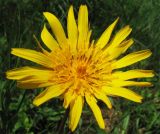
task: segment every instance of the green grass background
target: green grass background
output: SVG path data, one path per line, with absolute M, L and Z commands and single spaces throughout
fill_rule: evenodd
M 160 134 L 160 81 L 159 83 L 160 65 L 160 0 L 82 0 L 71 0 L 73 1 L 65 0 L 0 0 L 0 134 L 56 134 L 64 115 L 65 111 L 62 106 L 62 102 L 58 99 L 54 99 L 37 108 L 32 103 L 33 98 L 41 91 L 36 89 L 30 90 L 23 90 L 16 87 L 16 83 L 17 82 L 5 79 L 5 72 L 10 69 L 27 65 L 31 65 L 31 62 L 17 58 L 17 57 L 10 55 L 11 48 L 16 47 L 38 49 L 35 40 L 32 38 L 34 33 L 41 42 L 40 35 L 43 25 L 46 22 L 43 16 L 42 11 L 48 11 L 54 13 L 61 21 L 66 30 L 66 18 L 69 7 L 72 3 L 77 14 L 78 8 L 81 4 L 87 4 L 89 11 L 89 16 L 91 28 L 93 29 L 93 33 L 92 38 L 98 38 L 105 28 L 118 17 L 120 17 L 119 23 L 115 31 L 128 24 L 134 29 L 131 35 L 134 39 L 136 43 L 127 51 L 130 52 L 149 48 L 154 54 L 148 59 L 128 68 L 134 68 L 153 69 L 155 72 L 155 78 L 144 79 L 147 81 L 153 81 L 154 86 L 150 88 L 134 88 L 132 89 L 144 97 L 143 103 L 141 104 L 134 103 L 121 98 L 113 98 L 112 102 L 114 106 L 112 110 L 108 110 L 103 104 L 99 103 L 101 107 L 105 121 L 107 125 L 105 130 L 100 130 L 92 114 L 87 105 L 85 105 L 83 113 L 78 126 L 74 134 L 103 134 L 107 133 L 120 134 Z M 64 134 L 71 134 L 68 128 L 68 121 L 64 126 Z

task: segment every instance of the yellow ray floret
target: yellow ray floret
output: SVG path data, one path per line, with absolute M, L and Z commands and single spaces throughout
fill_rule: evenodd
M 83 102 L 82 96 L 77 96 L 77 98 L 71 103 L 70 108 L 70 117 L 69 126 L 72 131 L 74 131 L 77 126 L 82 112 Z
M 86 48 L 85 44 L 86 38 L 87 40 L 88 28 L 88 11 L 86 6 L 84 5 L 85 6 L 81 6 L 79 10 L 78 17 L 78 33 L 79 31 L 78 40 L 78 47 L 79 49 L 83 49 Z
M 137 69 L 125 71 L 120 71 L 119 69 L 128 66 L 145 59 L 151 55 L 151 51 L 147 49 L 132 53 L 120 58 L 121 54 L 124 54 L 130 46 L 134 43 L 133 39 L 127 39 L 132 30 L 130 26 L 126 26 L 120 30 L 112 38 L 112 33 L 118 21 L 119 17 L 108 27 L 96 41 L 91 39 L 92 31 L 89 26 L 88 13 L 87 5 L 82 5 L 79 9 L 77 20 L 74 15 L 74 9 L 72 5 L 69 9 L 67 19 L 67 36 L 60 22 L 56 16 L 48 12 L 43 13 L 50 26 L 52 33 L 47 29 L 45 23 L 41 33 L 41 39 L 48 49 L 44 49 L 37 39 L 36 40 L 42 52 L 40 52 L 33 50 L 21 48 L 12 48 L 11 54 L 38 64 L 38 67 L 31 67 L 27 66 L 11 70 L 6 72 L 6 76 L 8 79 L 17 80 L 17 85 L 21 88 L 28 89 L 45 88 L 43 92 L 36 97 L 33 102 L 34 105 L 38 106 L 54 98 L 62 98 L 63 102 L 63 108 L 70 108 L 69 117 L 69 127 L 73 132 L 76 128 L 81 116 L 84 103 L 86 102 L 91 109 L 100 128 L 105 129 L 105 123 L 103 119 L 101 111 L 97 103 L 99 100 L 106 104 L 106 106 L 111 110 L 112 105 L 109 97 L 122 97 L 138 103 L 142 102 L 142 97 L 129 89 L 130 86 L 152 86 L 150 82 L 143 82 L 134 80 L 138 78 L 154 77 L 153 70 L 147 70 Z
M 141 50 L 143 51 L 134 52 L 130 54 L 129 54 L 117 61 L 113 64 L 113 68 L 117 68 L 115 69 L 125 67 L 135 63 L 142 60 L 147 58 L 151 55 L 151 51 L 149 50 Z
M 57 42 L 49 32 L 46 27 L 45 24 L 41 33 L 41 38 L 46 46 L 51 50 L 53 50 L 59 47 L 58 43 Z
M 95 117 L 100 127 L 100 128 L 104 129 L 105 127 L 104 120 L 103 120 L 101 111 L 96 102 L 95 98 L 94 97 L 87 94 L 85 95 L 86 99 L 86 100 L 91 109 L 92 110 Z
M 48 21 L 53 32 L 60 46 L 67 45 L 67 41 L 65 33 L 61 24 L 56 16 L 48 12 L 45 12 L 43 13 L 45 17 Z
M 118 18 L 106 29 L 98 40 L 96 44 L 96 46 L 102 48 L 100 49 L 104 48 L 107 43 L 108 43 L 113 30 L 118 21 L 119 18 Z
M 134 70 L 130 70 L 125 72 L 119 71 L 117 71 L 113 73 L 113 77 L 117 78 L 118 79 L 127 80 L 137 78 L 138 78 L 153 77 L 154 75 L 153 71 L 151 70 L 143 70 L 138 69 Z
M 17 56 L 31 61 L 46 67 L 48 68 L 52 68 L 53 67 L 52 64 L 53 64 L 51 59 L 45 55 L 43 53 L 28 49 L 17 48 L 13 48 L 11 52 L 11 54 L 12 54 Z
M 71 52 L 75 54 L 77 47 L 76 49 L 78 37 L 78 30 L 76 22 L 74 15 L 73 8 L 73 6 L 71 6 L 68 13 L 67 23 L 67 27 L 68 35 L 69 43 L 71 51 Z
M 142 97 L 141 96 L 126 88 L 118 87 L 111 87 L 105 86 L 101 89 L 105 90 L 103 91 L 106 92 L 107 95 L 114 95 L 126 98 L 127 99 L 131 100 L 135 102 L 142 102 Z

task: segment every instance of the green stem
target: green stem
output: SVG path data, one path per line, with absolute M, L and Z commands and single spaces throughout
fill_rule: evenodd
M 64 132 L 64 126 L 68 116 L 69 112 L 69 108 L 67 108 L 65 112 L 64 117 L 62 119 L 58 128 L 58 133 L 56 134 L 63 134 Z

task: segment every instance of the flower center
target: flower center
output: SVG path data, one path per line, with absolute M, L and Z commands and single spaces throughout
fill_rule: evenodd
M 86 74 L 86 66 L 85 66 L 81 65 L 83 66 L 78 66 L 77 69 L 77 76 L 78 78 L 82 78 L 83 79 Z
M 57 52 L 55 53 L 54 54 L 54 58 L 52 57 L 54 59 L 55 67 L 54 66 L 55 73 L 55 77 L 52 78 L 55 80 L 55 83 L 71 83 L 70 87 L 68 89 L 75 91 L 75 92 L 83 94 L 86 91 L 93 92 L 93 89 L 96 88 L 100 88 L 108 82 L 110 78 L 107 77 L 110 76 L 110 75 L 112 71 L 110 64 L 111 63 L 107 61 L 107 57 L 101 54 L 103 53 L 92 47 L 91 46 L 88 50 L 80 51 L 76 51 L 78 52 L 74 55 L 72 55 L 70 51 L 66 49 L 66 50 L 55 51 Z

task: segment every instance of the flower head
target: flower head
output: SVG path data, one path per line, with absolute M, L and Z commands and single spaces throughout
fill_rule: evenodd
M 19 87 L 27 89 L 40 88 L 45 87 L 45 90 L 33 100 L 34 105 L 38 106 L 53 98 L 61 96 L 64 102 L 63 104 L 64 108 L 70 108 L 69 121 L 69 126 L 72 131 L 74 131 L 79 121 L 84 103 L 85 101 L 89 105 L 101 129 L 106 127 L 100 109 L 97 104 L 98 99 L 99 100 L 103 101 L 109 109 L 113 107 L 108 97 L 111 96 L 118 96 L 137 102 L 141 102 L 142 97 L 127 88 L 131 86 L 151 86 L 151 83 L 147 82 L 139 82 L 132 80 L 136 78 L 153 77 L 153 72 L 150 70 L 144 70 L 138 69 L 126 71 L 118 71 L 116 70 L 131 65 L 150 56 L 151 54 L 150 50 L 145 50 L 134 52 L 123 57 L 119 58 L 120 55 L 126 52 L 129 47 L 133 44 L 133 39 L 126 39 L 132 30 L 130 26 L 126 26 L 116 33 L 114 37 L 110 41 L 110 37 L 114 28 L 117 23 L 118 19 L 115 20 L 102 34 L 99 39 L 95 41 L 90 39 L 92 31 L 89 26 L 88 17 L 88 11 L 87 6 L 83 5 L 79 8 L 78 19 L 76 23 L 73 10 L 73 6 L 70 7 L 67 20 L 67 28 L 68 34 L 67 38 L 66 35 L 61 24 L 55 15 L 48 12 L 44 12 L 44 15 L 48 22 L 54 36 L 48 31 L 45 24 L 41 33 L 41 38 L 48 50 L 44 49 L 40 44 L 41 52 L 36 51 L 34 50 L 18 48 L 13 48 L 11 52 L 14 55 L 39 64 L 41 66 L 35 67 L 31 67 L 27 66 L 11 70 L 7 72 L 7 78 L 10 79 L 16 80 Z

